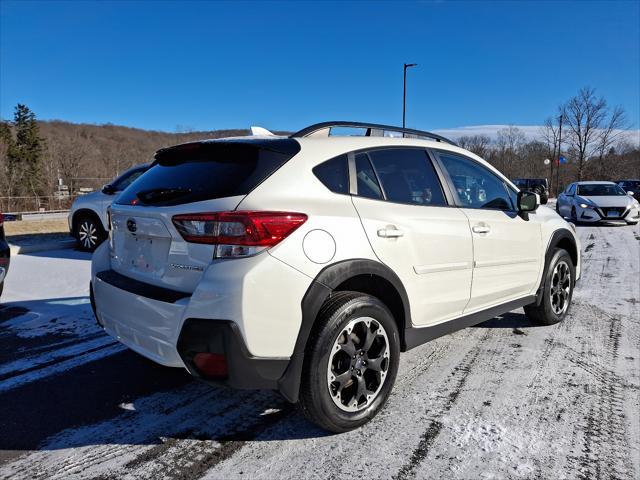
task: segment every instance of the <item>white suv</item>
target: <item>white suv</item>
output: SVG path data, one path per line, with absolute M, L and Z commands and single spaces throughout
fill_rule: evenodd
M 580 274 L 580 245 L 572 226 L 540 203 L 537 194 L 518 191 L 508 179 L 481 158 L 431 133 L 371 124 L 332 122 L 311 126 L 289 137 L 249 137 L 195 142 L 159 150 L 149 171 L 128 187 L 112 204 L 110 238 L 93 255 L 91 296 L 97 319 L 107 332 L 137 352 L 165 366 L 184 367 L 197 378 L 238 388 L 276 389 L 291 402 L 300 401 L 305 415 L 324 428 L 338 433 L 358 427 L 372 418 L 386 403 L 396 377 L 400 352 L 522 306 L 533 321 L 548 325 L 564 320 L 571 302 L 573 287 Z M 365 136 L 338 137 L 331 134 L 338 127 L 362 128 Z

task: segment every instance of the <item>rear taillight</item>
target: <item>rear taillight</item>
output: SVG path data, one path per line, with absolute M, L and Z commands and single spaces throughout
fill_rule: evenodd
M 293 232 L 307 220 L 307 216 L 301 213 L 258 211 L 234 211 L 226 212 L 187 214 L 174 216 L 172 220 L 177 230 L 187 242 L 209 244 L 216 245 L 214 258 L 229 258 L 250 256 L 277 244 Z
M 4 221 L 4 217 L 2 213 L 0 213 L 0 226 L 2 226 Z

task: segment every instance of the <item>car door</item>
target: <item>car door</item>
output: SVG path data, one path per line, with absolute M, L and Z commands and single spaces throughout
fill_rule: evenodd
M 519 215 L 515 206 L 517 194 L 506 182 L 484 165 L 464 156 L 444 151 L 437 151 L 437 157 L 451 184 L 456 203 L 464 214 L 468 217 L 473 241 L 474 258 L 471 297 L 465 313 L 469 313 L 520 298 L 535 292 L 542 263 L 541 226 L 534 213 L 525 218 Z
M 569 217 L 571 214 L 571 210 L 573 203 L 573 197 L 574 199 L 576 185 L 572 183 L 559 195 L 558 200 L 558 211 L 561 216 L 565 217 Z
M 350 154 L 351 171 L 357 180 L 354 186 L 356 195 L 352 196 L 354 205 L 360 217 L 368 239 L 377 257 L 398 275 L 405 287 L 409 298 L 413 324 L 418 326 L 436 323 L 460 316 L 469 300 L 471 291 L 472 251 L 471 235 L 467 218 L 459 209 L 450 206 L 433 164 L 425 150 L 416 148 L 386 148 Z

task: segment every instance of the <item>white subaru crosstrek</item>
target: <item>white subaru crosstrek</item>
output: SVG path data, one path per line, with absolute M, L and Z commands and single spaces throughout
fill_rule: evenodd
M 91 296 L 98 322 L 111 335 L 135 351 L 163 365 L 186 368 L 196 378 L 237 388 L 276 389 L 291 402 L 300 402 L 306 417 L 335 433 L 355 428 L 370 420 L 386 403 L 398 370 L 400 352 L 522 306 L 532 321 L 548 325 L 564 320 L 570 305 L 574 285 L 580 274 L 580 244 L 571 224 L 540 204 L 536 193 L 520 192 L 505 176 L 479 157 L 432 133 L 371 124 L 332 122 L 311 126 L 289 137 L 249 137 L 201 141 L 159 150 L 149 171 L 130 185 L 110 207 L 110 238 L 93 254 Z M 336 126 L 363 129 L 364 136 L 334 136 Z

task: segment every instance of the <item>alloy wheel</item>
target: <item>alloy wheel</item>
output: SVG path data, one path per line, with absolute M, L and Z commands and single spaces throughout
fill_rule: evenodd
M 91 249 L 95 247 L 97 243 L 98 236 L 97 235 L 97 229 L 93 222 L 88 220 L 84 220 L 80 225 L 78 233 L 79 240 L 82 246 L 87 249 Z
M 571 290 L 571 272 L 567 263 L 561 260 L 554 268 L 551 280 L 550 301 L 553 312 L 558 316 L 560 316 L 564 314 L 568 308 Z
M 327 371 L 327 382 L 329 391 L 334 404 L 344 411 L 351 412 L 356 412 L 364 409 L 371 405 L 380 392 L 384 384 L 389 366 L 389 358 L 390 352 L 388 336 L 382 324 L 370 317 L 361 317 L 352 320 L 344 327 L 335 340 L 330 353 Z

